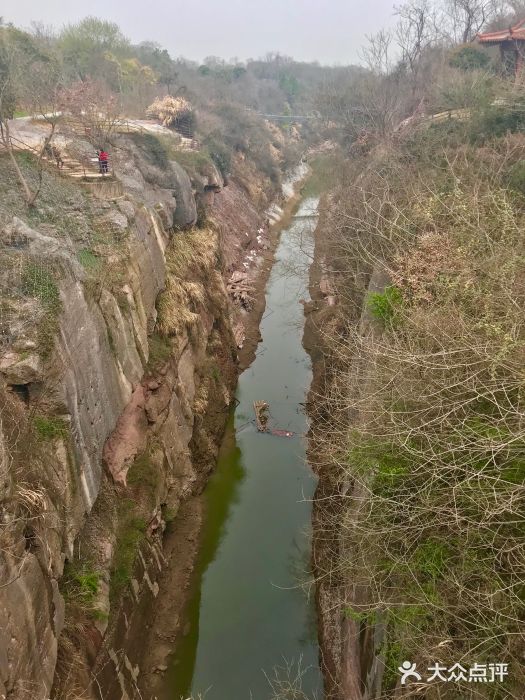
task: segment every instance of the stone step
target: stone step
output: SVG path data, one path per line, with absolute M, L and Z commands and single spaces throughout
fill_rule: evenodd
M 43 155 L 41 160 L 53 166 L 61 173 L 66 176 L 74 179 L 95 180 L 112 177 L 111 173 L 102 174 L 95 165 L 85 166 L 78 160 L 70 156 L 61 156 L 62 163 L 62 167 L 58 168 L 54 157 L 47 155 Z M 22 151 L 29 151 L 38 156 L 37 150 L 27 147 L 23 145 L 13 144 L 13 150 Z
M 102 174 L 98 172 L 68 172 L 67 176 L 75 179 L 79 179 L 94 180 L 112 178 L 112 176 L 110 173 L 106 174 Z

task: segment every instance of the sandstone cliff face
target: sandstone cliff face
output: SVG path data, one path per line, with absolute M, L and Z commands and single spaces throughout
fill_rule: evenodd
M 120 185 L 97 186 L 90 196 L 72 194 L 63 220 L 76 222 L 64 237 L 61 227 L 13 218 L 1 222 L 2 256 L 0 332 L 0 476 L 3 492 L 0 508 L 0 695 L 13 700 L 40 700 L 64 697 L 74 684 L 81 697 L 89 697 L 90 666 L 105 637 L 108 657 L 116 666 L 109 675 L 118 680 L 121 697 L 131 697 L 138 668 L 117 650 L 126 636 L 126 613 L 145 596 L 156 596 L 155 572 L 162 566 L 162 535 L 167 511 L 176 512 L 182 499 L 200 487 L 212 467 L 236 380 L 236 355 L 232 329 L 232 311 L 223 275 L 220 245 L 228 220 L 219 213 L 214 225 L 195 233 L 182 231 L 196 222 L 195 185 L 178 163 L 151 164 L 133 142 L 123 140 L 115 165 Z M 255 209 L 241 230 L 227 233 L 240 241 L 238 259 L 261 225 Z M 139 561 L 129 561 L 130 549 L 122 549 L 131 532 L 138 533 L 133 542 Z M 230 271 L 236 255 L 228 256 Z

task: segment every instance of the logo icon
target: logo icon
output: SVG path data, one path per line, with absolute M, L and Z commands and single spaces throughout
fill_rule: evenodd
M 416 664 L 411 662 L 407 660 L 403 662 L 401 666 L 397 668 L 401 674 L 401 685 L 405 685 L 408 679 L 419 681 L 422 681 L 422 677 L 416 670 Z

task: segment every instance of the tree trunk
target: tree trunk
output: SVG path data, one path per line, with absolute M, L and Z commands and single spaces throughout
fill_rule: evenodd
M 26 204 L 30 207 L 34 206 L 35 195 L 30 188 L 24 176 L 16 159 L 12 146 L 8 123 L 6 120 L 2 125 L 1 131 L 2 135 L 2 139 L 6 148 L 16 173 L 17 177 L 22 188 Z

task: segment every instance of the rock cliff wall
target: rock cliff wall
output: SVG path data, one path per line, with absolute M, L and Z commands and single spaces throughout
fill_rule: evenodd
M 380 623 L 369 629 L 347 611 L 364 595 L 354 581 L 347 579 L 341 569 L 341 562 L 354 556 L 345 541 L 342 520 L 343 504 L 350 513 L 358 513 L 364 499 L 361 487 L 343 474 L 330 453 L 334 427 L 334 408 L 333 395 L 341 368 L 338 344 L 344 341 L 349 325 L 362 335 L 376 333 L 378 325 L 365 301 L 368 294 L 383 291 L 389 280 L 380 265 L 367 274 L 361 291 L 353 290 L 350 305 L 349 298 L 339 294 L 337 265 L 326 232 L 330 225 L 331 205 L 330 198 L 325 196 L 321 210 L 321 218 L 315 237 L 314 261 L 310 271 L 310 292 L 312 301 L 305 309 L 307 316 L 304 344 L 312 359 L 313 379 L 308 398 L 308 411 L 311 421 L 308 452 L 309 460 L 319 479 L 314 501 L 313 516 L 313 566 L 317 581 L 316 591 L 321 659 L 325 682 L 325 697 L 330 700 L 363 700 L 379 697 L 383 667 L 378 661 L 379 651 L 383 642 L 384 630 Z M 359 421 L 359 415 L 348 408 L 339 407 L 349 424 Z M 361 385 L 366 386 L 369 368 L 360 368 Z M 356 373 L 360 358 L 355 358 Z
M 234 389 L 237 370 L 236 342 L 233 331 L 246 311 L 227 288 L 227 279 L 245 262 L 248 252 L 262 245 L 266 224 L 244 188 L 233 182 L 224 205 L 220 193 L 206 196 L 205 215 L 195 230 L 200 198 L 211 178 L 215 193 L 224 184 L 215 170 L 192 180 L 176 161 L 153 162 L 138 140 L 121 137 L 114 165 L 117 182 L 99 183 L 88 191 L 53 175 L 36 212 L 22 220 L 1 207 L 0 342 L 0 474 L 4 491 L 0 506 L 0 696 L 14 700 L 97 696 L 103 683 L 116 696 L 133 697 L 140 668 L 122 652 L 133 612 L 157 593 L 155 578 L 163 563 L 162 532 L 187 496 L 201 488 L 213 465 Z M 102 658 L 95 678 L 92 671 L 96 657 Z M 269 189 L 261 180 L 259 192 Z

